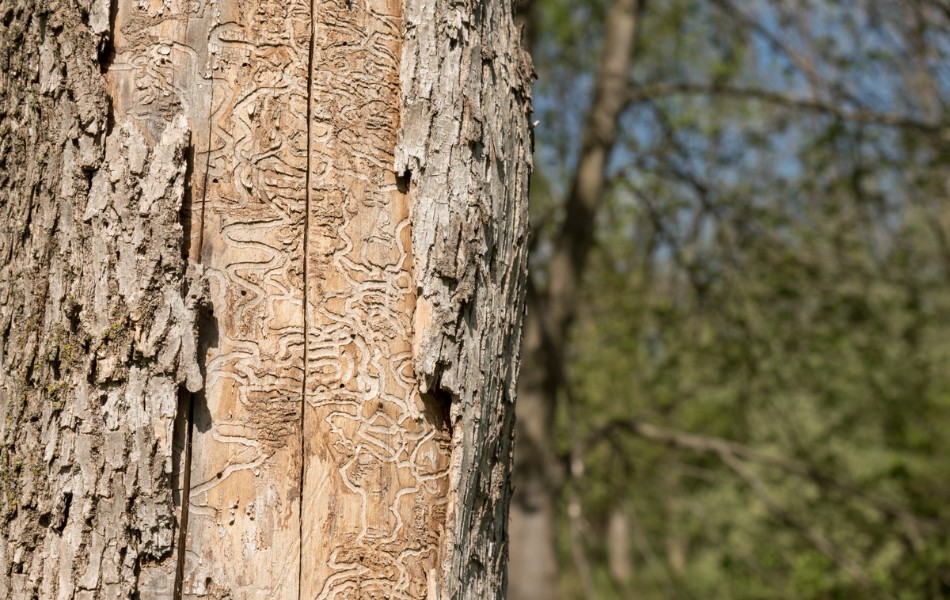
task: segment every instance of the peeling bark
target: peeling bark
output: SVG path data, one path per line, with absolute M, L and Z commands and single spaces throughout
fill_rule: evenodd
M 510 497 L 511 439 L 526 273 L 527 195 L 531 161 L 528 134 L 529 86 L 533 72 L 528 55 L 522 52 L 508 2 L 454 3 L 442 0 L 422 0 L 408 3 L 402 67 L 403 115 L 395 169 L 411 178 L 414 268 L 419 295 L 415 314 L 414 365 L 423 390 L 450 397 L 453 434 L 450 490 L 458 490 L 449 509 L 443 571 L 446 598 L 501 598 L 506 586 L 508 504 Z
M 134 592 L 142 566 L 168 558 L 173 552 L 174 426 L 180 389 L 199 390 L 203 382 L 197 364 L 195 322 L 205 292 L 199 269 L 189 268 L 182 259 L 183 230 L 178 220 L 185 194 L 189 129 L 184 119 L 175 119 L 152 140 L 131 123 L 111 124 L 109 103 L 95 57 L 102 38 L 91 29 L 89 10 L 76 5 L 34 6 L 5 2 L 0 13 L 6 15 L 0 42 L 8 62 L 3 74 L 0 164 L 5 174 L 0 189 L 3 225 L 0 299 L 2 426 L 3 513 L 0 521 L 4 542 L 0 550 L 0 590 L 9 598 L 127 598 Z

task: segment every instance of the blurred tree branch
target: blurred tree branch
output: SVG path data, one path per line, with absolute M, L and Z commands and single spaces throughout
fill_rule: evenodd
M 545 272 L 530 282 L 516 453 L 528 458 L 514 481 L 528 511 L 567 509 L 558 524 L 568 590 L 594 598 L 604 590 L 600 533 L 605 515 L 627 501 L 637 535 L 630 541 L 647 559 L 624 591 L 646 598 L 688 594 L 715 584 L 719 597 L 753 598 L 784 585 L 789 597 L 818 598 L 917 593 L 923 580 L 933 599 L 950 590 L 942 550 L 950 520 L 932 496 L 941 489 L 939 416 L 950 384 L 938 373 L 950 348 L 938 341 L 950 300 L 939 286 L 950 257 L 944 199 L 950 132 L 944 99 L 950 80 L 940 39 L 927 38 L 944 23 L 945 2 L 921 0 L 863 0 L 853 6 L 829 0 L 690 0 L 651 4 L 635 40 L 616 33 L 628 26 L 632 0 L 581 3 L 562 1 L 538 23 L 558 29 L 545 48 L 556 57 L 572 52 L 570 66 L 549 66 L 554 94 L 536 134 L 557 136 L 549 186 L 538 190 L 532 251 Z M 695 482 L 670 491 L 656 483 L 668 474 L 671 456 L 712 470 L 717 481 Z M 658 572 L 662 562 L 649 546 L 689 531 L 684 570 Z M 520 534 L 512 519 L 512 546 L 539 555 L 543 542 Z M 683 494 L 685 509 L 663 513 L 663 494 Z M 584 52 L 599 47 L 602 32 L 609 33 L 596 73 Z M 626 417 L 646 413 L 671 430 Z M 536 15 L 529 8 L 543 2 L 520 0 L 519 13 Z M 512 578 L 526 578 L 526 572 L 512 559 Z M 768 511 L 743 510 L 756 497 Z M 629 461 L 629 471 L 618 475 L 614 462 Z M 726 547 L 723 531 L 735 536 L 736 547 Z M 536 500 L 537 489 L 552 496 L 548 504 Z M 566 114 L 574 106 L 585 107 L 584 117 Z
M 731 466 L 727 459 L 740 459 L 776 468 L 824 487 L 837 490 L 862 500 L 887 517 L 900 523 L 904 528 L 907 540 L 913 549 L 921 549 L 921 530 L 944 530 L 943 523 L 915 515 L 902 506 L 872 497 L 855 485 L 843 481 L 808 464 L 785 457 L 763 453 L 740 443 L 712 436 L 681 432 L 659 427 L 638 419 L 617 419 L 603 425 L 587 438 L 585 445 L 587 449 L 610 438 L 618 432 L 624 432 L 643 439 L 664 444 L 674 448 L 715 455 Z
M 561 464 L 553 447 L 553 419 L 563 363 L 562 357 L 569 326 L 576 313 L 579 289 L 594 239 L 595 218 L 603 199 L 608 161 L 619 134 L 618 122 L 625 104 L 625 90 L 629 87 L 637 37 L 646 0 L 615 0 L 609 12 L 602 55 L 594 85 L 592 103 L 585 122 L 577 167 L 572 177 L 565 203 L 566 218 L 554 245 L 548 272 L 548 286 L 542 291 L 529 282 L 518 399 L 519 405 L 514 477 L 519 484 L 513 495 L 511 512 L 510 597 L 514 600 L 552 600 L 558 596 L 556 542 L 556 508 L 563 478 L 556 475 Z
M 840 568 L 851 576 L 865 589 L 872 590 L 876 587 L 866 572 L 854 561 L 844 554 L 818 529 L 801 520 L 796 518 L 777 501 L 773 498 L 767 486 L 745 463 L 737 459 L 736 455 L 728 451 L 720 450 L 716 452 L 724 463 L 754 490 L 756 494 L 769 510 L 782 521 L 791 527 Z M 890 599 L 890 594 L 878 592 L 882 597 Z
M 677 96 L 700 96 L 724 98 L 739 100 L 755 100 L 783 107 L 824 114 L 852 122 L 910 129 L 929 134 L 943 133 L 946 129 L 944 124 L 922 120 L 895 113 L 843 108 L 837 104 L 814 99 L 795 96 L 791 94 L 759 88 L 736 86 L 723 83 L 711 82 L 709 83 L 660 83 L 636 86 L 628 93 L 627 100 L 631 105 L 648 101 Z

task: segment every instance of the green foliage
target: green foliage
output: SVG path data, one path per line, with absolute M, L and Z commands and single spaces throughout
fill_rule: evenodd
M 950 20 L 924 3 L 889 1 L 856 4 L 817 0 L 778 3 L 675 0 L 648 4 L 637 52 L 635 84 L 708 82 L 773 90 L 788 98 L 818 98 L 825 108 L 748 96 L 670 95 L 631 105 L 624 116 L 622 141 L 609 167 L 614 182 L 598 223 L 598 245 L 586 275 L 581 306 L 565 356 L 568 386 L 558 407 L 556 444 L 562 455 L 581 455 L 585 469 L 565 485 L 561 535 L 565 590 L 575 598 L 585 594 L 571 544 L 581 544 L 597 598 L 941 598 L 950 596 L 950 273 L 949 122 L 942 108 L 950 99 Z M 539 31 L 540 105 L 550 113 L 583 111 L 583 103 L 560 105 L 558 100 L 588 89 L 604 7 L 600 4 L 545 0 Z M 538 266 L 543 282 L 544 248 L 555 229 L 557 198 L 567 186 L 581 116 L 539 129 Z M 807 466 L 803 473 L 755 459 L 739 458 L 658 443 L 610 425 L 635 420 L 739 444 L 758 454 Z M 615 510 L 629 517 L 633 578 L 623 583 L 610 574 L 606 528 Z M 567 505 L 571 493 L 581 499 L 581 540 L 570 526 Z M 913 123 L 894 127 L 879 116 L 900 114 Z M 550 79 L 569 68 L 573 77 Z M 569 56 L 563 65 L 544 62 Z

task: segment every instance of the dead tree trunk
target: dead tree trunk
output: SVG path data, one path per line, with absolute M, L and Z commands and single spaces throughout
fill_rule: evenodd
M 0 426 L 2 487 L 0 595 L 5 598 L 487 598 L 504 596 L 514 388 L 517 375 L 526 262 L 530 62 L 520 48 L 508 0 L 459 3 L 446 0 L 60 0 L 0 0 L 0 254 Z

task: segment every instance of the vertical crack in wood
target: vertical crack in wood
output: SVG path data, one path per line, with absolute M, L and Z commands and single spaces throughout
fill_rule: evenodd
M 303 334 L 304 340 L 300 424 L 300 468 L 298 481 L 300 498 L 298 540 L 298 600 L 303 599 L 303 567 L 304 499 L 306 464 L 305 425 L 308 364 L 309 333 L 308 326 L 308 281 L 309 221 L 311 201 L 312 119 L 313 85 L 313 69 L 315 42 L 316 0 L 311 0 L 310 11 L 310 40 L 308 52 L 306 125 L 307 139 L 306 143 L 305 204 L 303 239 Z
M 173 600 L 183 600 L 183 586 L 191 486 L 192 450 L 194 422 L 195 393 L 188 393 L 188 410 L 186 426 L 185 454 L 183 467 L 181 505 Z M 214 101 L 213 97 L 214 83 L 212 70 L 210 81 L 207 140 L 204 172 L 202 176 L 201 198 L 199 204 L 198 242 L 196 256 L 192 258 L 197 264 L 202 265 L 205 221 L 205 213 L 210 165 L 212 130 L 211 120 L 213 113 Z M 189 191 L 191 221 L 194 228 L 194 199 Z M 201 339 L 201 327 L 205 319 L 198 318 L 196 336 Z M 205 363 L 201 354 L 203 349 L 199 344 L 199 363 Z M 188 243 L 190 239 L 184 239 L 183 243 Z
M 209 79 L 209 106 L 207 124 L 208 128 L 205 166 L 202 181 L 202 194 L 200 204 L 200 222 L 197 249 L 197 256 L 194 260 L 199 264 L 203 264 L 203 253 L 205 222 L 205 216 L 207 200 L 207 193 L 210 168 L 212 135 L 212 122 L 214 107 L 214 74 L 212 70 Z
M 181 500 L 182 504 L 179 526 L 179 533 L 177 559 L 173 599 L 182 600 L 183 578 L 186 553 L 185 549 L 188 523 L 188 511 L 190 495 L 191 454 L 192 448 L 194 413 L 194 393 L 189 393 L 187 422 L 186 427 L 185 453 Z

